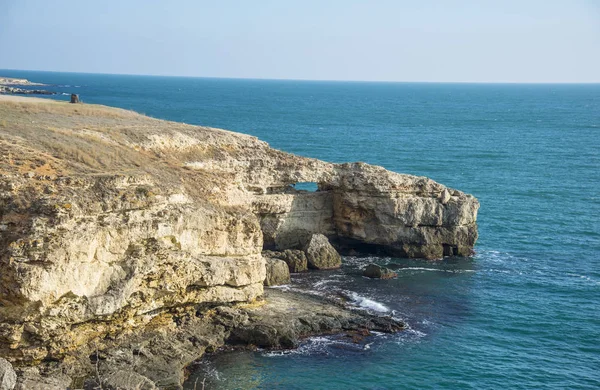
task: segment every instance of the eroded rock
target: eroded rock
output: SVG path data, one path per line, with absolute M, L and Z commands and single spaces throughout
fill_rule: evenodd
M 273 258 L 266 258 L 266 277 L 264 282 L 265 286 L 274 286 L 286 284 L 290 284 L 290 273 L 288 265 L 285 261 L 279 259 Z
M 354 330 L 372 330 L 390 333 L 396 332 L 405 328 L 405 324 L 387 316 L 378 316 L 369 314 L 363 311 L 350 310 L 333 302 L 326 298 L 312 296 L 291 292 L 278 291 L 273 289 L 266 292 L 266 304 L 258 307 L 245 309 L 249 321 L 232 330 L 229 341 L 234 344 L 238 343 L 266 348 L 295 348 L 301 339 L 310 335 L 335 333 Z
M 329 242 L 329 240 L 323 234 L 313 234 L 304 247 L 309 268 L 321 270 L 340 268 L 341 264 L 341 256 Z
M 290 273 L 294 273 L 303 272 L 308 270 L 308 264 L 307 260 L 306 255 L 302 250 L 292 249 L 287 249 L 283 251 L 264 251 L 263 256 L 282 260 L 288 265 Z
M 129 111 L 93 105 L 72 105 L 63 102 L 26 99 L 18 104 L 6 104 L 0 98 L 0 115 L 7 124 L 0 127 L 0 342 L 0 355 L 17 364 L 60 360 L 76 352 L 136 332 L 152 335 L 154 323 L 165 314 L 184 309 L 207 314 L 216 306 L 255 301 L 262 295 L 266 271 L 262 249 L 276 249 L 293 273 L 306 270 L 306 256 L 301 250 L 305 236 L 328 237 L 343 249 L 382 250 L 406 257 L 440 258 L 445 254 L 470 255 L 477 236 L 477 199 L 426 178 L 399 174 L 363 163 L 333 164 L 276 151 L 254 137 L 222 130 L 155 120 Z M 155 382 L 154 376 L 180 370 L 182 362 L 205 353 L 198 335 L 179 335 L 181 344 L 157 331 L 155 351 L 135 371 Z M 340 261 L 320 237 L 309 251 L 313 266 L 327 268 Z M 317 182 L 319 191 L 310 194 L 292 189 L 296 182 Z M 165 364 L 165 356 L 185 352 L 176 367 Z M 124 355 L 108 355 L 106 361 L 134 362 Z M 166 376 L 170 384 L 182 379 L 176 376 Z M 337 320 L 323 316 L 323 323 Z M 313 259 L 324 257 L 323 266 Z
M 385 279 L 391 279 L 397 277 L 397 273 L 385 267 L 380 266 L 376 264 L 370 263 L 363 271 L 363 275 L 370 278 Z

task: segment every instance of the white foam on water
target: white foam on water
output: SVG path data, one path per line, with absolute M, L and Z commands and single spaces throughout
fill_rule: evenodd
M 268 286 L 267 288 L 273 289 L 277 289 L 285 291 L 287 291 L 291 290 L 291 286 L 290 284 L 286 284 L 284 285 Z
M 386 306 L 381 303 L 360 295 L 352 291 L 349 295 L 352 300 L 352 304 L 356 305 L 362 308 L 375 311 L 377 312 L 386 313 L 390 311 Z
M 410 328 L 406 330 L 406 332 L 414 335 L 419 338 L 425 337 L 427 334 L 421 331 Z
M 568 273 L 567 275 L 572 277 L 577 278 L 586 282 L 590 283 L 594 285 L 600 285 L 600 281 L 596 280 L 595 279 L 591 277 L 586 275 L 582 275 L 574 273 Z
M 204 360 L 194 364 L 195 366 L 195 372 L 201 371 L 202 377 L 211 380 L 219 381 L 223 381 L 221 374 L 215 367 L 213 362 L 209 360 Z M 197 385 L 201 385 L 200 375 L 197 378 Z
M 324 286 L 333 282 L 334 282 L 333 280 L 326 279 L 319 281 L 315 283 L 314 283 L 313 287 L 316 288 L 324 287 Z
M 308 355 L 318 353 L 330 355 L 332 353 L 328 350 L 329 346 L 337 344 L 341 345 L 348 344 L 332 338 L 323 336 L 316 337 L 312 337 L 295 349 L 274 351 L 265 351 L 262 355 L 266 357 L 279 357 L 293 355 Z

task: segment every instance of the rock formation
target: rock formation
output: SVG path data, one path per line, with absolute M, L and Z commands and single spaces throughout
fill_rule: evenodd
M 294 273 L 303 272 L 308 270 L 308 264 L 307 259 L 305 254 L 302 250 L 290 249 L 286 249 L 283 251 L 263 251 L 263 257 L 268 258 L 279 259 L 283 261 L 288 265 L 290 273 Z
M 363 275 L 369 278 L 382 279 L 391 279 L 397 277 L 397 273 L 385 267 L 380 266 L 376 264 L 370 263 L 363 271 Z
M 306 254 L 308 267 L 314 269 L 322 270 L 338 268 L 341 266 L 341 257 L 325 236 L 321 234 L 313 234 L 307 241 L 304 247 L 304 251 Z
M 27 95 L 54 95 L 58 93 L 46 90 L 36 89 L 27 89 L 15 87 L 0 85 L 0 94 L 4 94 Z
M 265 258 L 266 264 L 266 276 L 264 282 L 264 286 L 274 286 L 286 284 L 290 283 L 290 273 L 289 268 L 286 262 L 282 260 L 274 258 Z
M 91 105 L 78 105 L 29 99 L 17 101 L 0 100 L 0 194 L 0 355 L 19 365 L 67 358 L 74 351 L 149 325 L 164 312 L 253 301 L 262 295 L 267 266 L 261 252 L 265 249 L 281 251 L 302 249 L 307 237 L 319 237 L 308 249 L 308 262 L 318 269 L 339 266 L 339 258 L 329 249 L 326 237 L 341 250 L 383 251 L 402 256 L 434 259 L 449 255 L 469 256 L 477 237 L 476 215 L 479 204 L 475 198 L 426 178 L 400 174 L 363 163 L 333 164 L 276 151 L 254 137 L 221 130 L 152 119 L 129 111 Z M 317 182 L 318 192 L 297 191 L 292 186 L 298 182 Z M 315 264 L 316 254 L 326 259 L 324 266 Z
M 14 86 L 42 86 L 46 84 L 35 83 L 25 79 L 12 78 L 0 77 L 0 94 L 31 95 L 29 94 L 42 95 L 54 95 L 58 93 L 46 90 L 36 89 L 28 89 L 16 87 Z

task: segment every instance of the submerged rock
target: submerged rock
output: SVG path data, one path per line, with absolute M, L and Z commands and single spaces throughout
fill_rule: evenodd
M 274 258 L 266 258 L 266 277 L 264 283 L 265 286 L 274 286 L 286 284 L 290 283 L 290 273 L 289 268 L 286 262 L 282 260 Z
M 394 278 L 398 276 L 397 273 L 387 268 L 371 263 L 363 271 L 363 276 L 370 277 L 368 278 L 389 279 Z
M 319 234 L 313 234 L 306 244 L 304 248 L 309 268 L 321 270 L 340 268 L 341 264 L 341 256 L 330 243 L 326 236 Z

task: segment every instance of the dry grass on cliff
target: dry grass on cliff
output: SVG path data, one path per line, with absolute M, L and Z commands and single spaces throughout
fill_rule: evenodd
M 104 175 L 120 174 L 129 175 L 150 175 L 154 182 L 166 188 L 185 186 L 190 193 L 201 193 L 203 198 L 211 198 L 210 191 L 223 177 L 214 172 L 189 170 L 184 166 L 186 161 L 200 161 L 204 159 L 220 158 L 220 154 L 234 155 L 234 148 L 227 148 L 227 144 L 237 145 L 250 137 L 225 131 L 154 119 L 131 111 L 97 105 L 73 104 L 37 98 L 5 96 L 0 96 L 0 174 L 15 174 L 51 176 L 79 174 Z M 161 142 L 169 142 L 168 135 L 183 133 L 181 139 L 194 141 L 194 148 L 178 150 L 175 145 L 170 149 Z M 147 147 L 148 142 L 154 142 L 155 147 Z
M 67 102 L 35 98 L 22 98 L 18 100 L 11 96 L 0 96 L 0 103 L 5 109 L 0 112 L 8 116 L 12 116 L 20 114 L 42 114 L 47 113 L 56 115 L 77 116 L 89 116 L 103 118 L 130 118 L 141 117 L 143 116 L 133 111 L 91 104 L 81 104 L 73 105 Z M 9 118 L 3 118 L 8 120 Z

